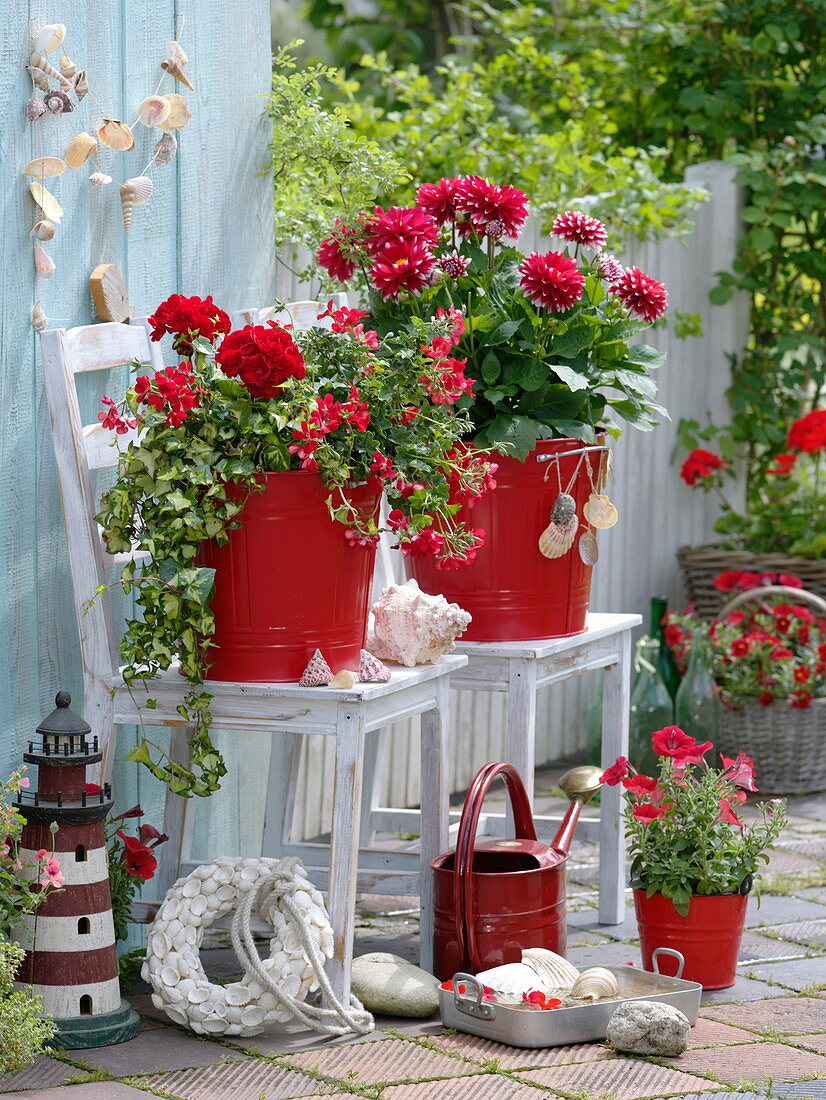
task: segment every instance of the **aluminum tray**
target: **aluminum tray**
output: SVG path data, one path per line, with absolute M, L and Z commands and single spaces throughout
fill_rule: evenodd
M 544 1048 L 605 1038 L 608 1024 L 619 1002 L 644 999 L 672 1005 L 684 1013 L 693 1028 L 698 1016 L 702 986 L 698 983 L 643 970 L 630 966 L 607 966 L 616 977 L 619 989 L 617 996 L 593 1004 L 540 1011 L 524 1009 L 482 1000 L 482 987 L 472 975 L 457 973 L 453 980 L 453 992 L 439 988 L 442 1021 L 445 1026 L 505 1044 L 523 1048 Z M 679 956 L 679 974 L 684 966 L 682 956 L 668 949 L 660 949 L 655 954 L 666 953 Z M 466 986 L 466 994 L 458 994 L 459 983 Z

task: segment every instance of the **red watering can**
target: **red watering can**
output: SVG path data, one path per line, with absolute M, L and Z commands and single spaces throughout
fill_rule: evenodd
M 566 944 L 565 865 L 582 806 L 598 791 L 601 768 L 582 766 L 567 771 L 558 783 L 571 802 L 551 846 L 538 841 L 527 792 L 517 771 L 508 763 L 488 763 L 475 775 L 464 804 L 455 851 L 442 854 L 430 862 L 434 877 L 434 972 L 440 980 L 450 979 L 458 970 L 475 973 L 509 962 L 520 962 L 522 948 L 541 947 L 564 955 Z M 500 775 L 504 778 L 513 811 L 516 839 L 475 841 L 483 801 L 493 781 Z

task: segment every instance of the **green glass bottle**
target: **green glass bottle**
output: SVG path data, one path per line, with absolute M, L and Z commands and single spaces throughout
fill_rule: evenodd
M 671 650 L 665 640 L 663 621 L 667 612 L 667 599 L 664 595 L 651 598 L 651 623 L 649 633 L 652 639 L 656 639 L 659 643 L 658 666 L 663 681 L 671 697 L 672 701 L 676 699 L 681 677 Z
M 655 777 L 658 770 L 658 759 L 652 748 L 651 737 L 654 732 L 674 723 L 674 704 L 660 672 L 659 662 L 660 642 L 654 638 L 645 636 L 637 643 L 635 659 L 636 676 L 631 695 L 629 729 L 629 761 L 639 773 Z
M 688 668 L 677 693 L 675 704 L 676 725 L 699 742 L 710 741 L 715 745 L 718 737 L 720 705 L 712 671 L 710 646 L 707 626 L 698 623 L 693 632 L 690 644 Z

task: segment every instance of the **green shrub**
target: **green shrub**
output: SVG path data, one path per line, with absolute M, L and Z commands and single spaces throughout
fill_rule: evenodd
M 32 994 L 30 989 L 13 990 L 14 978 L 24 958 L 24 950 L 17 945 L 0 938 L 0 1076 L 21 1070 L 34 1061 L 56 1029 L 51 1019 L 40 1019 L 42 999 Z

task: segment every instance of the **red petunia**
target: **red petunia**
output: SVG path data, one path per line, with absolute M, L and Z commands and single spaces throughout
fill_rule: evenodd
M 438 238 L 439 230 L 435 219 L 423 211 L 414 207 L 391 207 L 386 211 L 380 206 L 376 206 L 373 215 L 365 221 L 367 247 L 373 257 L 379 257 L 386 246 L 401 241 L 416 241 L 428 247 L 432 246 Z
M 611 786 L 616 786 L 629 775 L 630 764 L 627 758 L 623 756 L 619 756 L 613 765 L 604 771 L 600 778 L 600 783 Z
M 732 759 L 721 753 L 721 759 L 725 773 L 725 778 L 737 786 L 749 791 L 758 791 L 755 782 L 755 772 L 754 761 L 740 749 L 736 758 Z
M 417 192 L 416 199 L 417 205 L 440 225 L 455 220 L 457 212 L 456 199 L 457 186 L 461 183 L 461 177 L 454 178 L 444 178 L 433 184 L 426 183 L 420 186 Z
M 158 342 L 165 334 L 173 334 L 173 347 L 183 354 L 191 354 L 193 341 L 199 336 L 212 341 L 218 336 L 228 334 L 231 328 L 230 317 L 213 302 L 212 296 L 202 299 L 198 297 L 186 297 L 174 294 L 158 306 L 154 314 L 147 319 L 152 328 L 151 339 Z
M 569 242 L 581 244 L 594 248 L 601 248 L 607 242 L 607 232 L 604 225 L 597 219 L 576 211 L 567 211 L 556 218 L 552 226 L 552 233 Z
M 696 740 L 685 733 L 677 726 L 669 726 L 653 733 L 652 738 L 652 745 L 655 753 L 659 756 L 665 756 L 677 759 L 686 757 L 691 751 L 697 748 Z
M 826 450 L 826 409 L 816 409 L 794 422 L 789 429 L 787 439 L 787 446 L 808 453 L 815 453 L 822 450 Z
M 693 486 L 699 481 L 705 481 L 711 478 L 717 473 L 728 469 L 728 464 L 721 456 L 702 448 L 696 448 L 687 456 L 680 470 L 680 476 L 688 486 Z
M 226 376 L 239 378 L 253 397 L 269 399 L 276 397 L 280 392 L 284 382 L 289 378 L 304 378 L 306 373 L 304 361 L 300 351 L 288 332 L 271 320 L 266 326 L 247 326 L 230 334 L 225 339 L 216 355 L 216 361 Z
M 375 288 L 380 292 L 383 299 L 396 298 L 404 290 L 415 294 L 428 284 L 430 275 L 435 263 L 435 258 L 426 245 L 418 240 L 398 240 L 386 246 L 376 258 L 369 272 L 369 276 Z
M 746 827 L 740 818 L 734 813 L 730 800 L 723 797 L 719 798 L 719 811 L 718 816 L 714 819 L 714 823 L 720 823 L 736 825 L 742 829 Z
M 633 805 L 632 812 L 634 819 L 644 824 L 647 824 L 657 819 L 664 817 L 669 809 L 673 808 L 674 803 L 664 803 L 657 805 L 649 803 Z
M 560 312 L 570 309 L 582 297 L 585 281 L 574 260 L 559 252 L 550 252 L 543 254 L 535 252 L 524 258 L 519 268 L 521 276 L 520 285 L 528 298 L 534 305 L 541 306 L 553 312 Z
M 659 789 L 658 779 L 642 775 L 634 775 L 632 776 L 626 776 L 622 779 L 622 783 L 626 790 L 632 794 L 653 796 Z
M 501 222 L 501 233 L 512 238 L 517 237 L 528 216 L 526 193 L 513 187 L 495 185 L 477 176 L 468 176 L 457 181 L 454 200 L 456 211 L 466 214 L 474 230 L 484 233 L 492 222 Z
M 611 289 L 626 307 L 649 323 L 655 321 L 665 313 L 668 300 L 664 284 L 648 276 L 636 267 L 627 268 Z
M 121 838 L 124 844 L 123 860 L 127 871 L 130 875 L 146 881 L 152 878 L 157 867 L 157 859 L 149 848 L 137 839 L 129 836 L 119 830 L 116 835 Z

